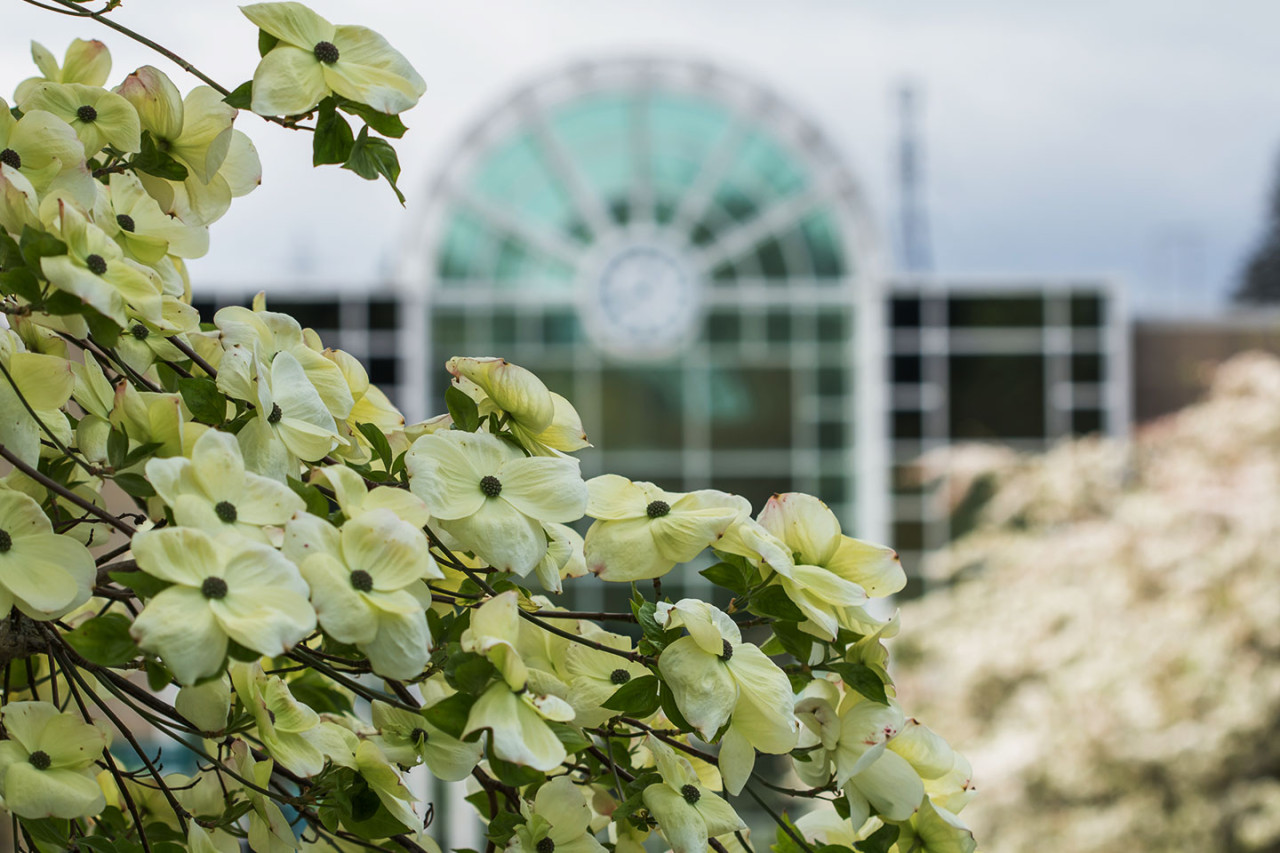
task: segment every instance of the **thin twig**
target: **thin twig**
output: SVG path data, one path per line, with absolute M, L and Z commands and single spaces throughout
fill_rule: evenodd
M 4 446 L 0 444 L 0 458 L 4 458 L 18 470 L 47 488 L 65 498 L 84 510 L 95 515 L 121 532 L 131 537 L 137 532 L 135 528 L 113 514 L 93 504 L 45 475 L 19 458 Z

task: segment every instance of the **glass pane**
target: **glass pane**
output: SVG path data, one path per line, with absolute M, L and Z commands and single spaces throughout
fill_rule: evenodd
M 550 170 L 532 133 L 524 132 L 505 142 L 480 162 L 470 183 L 476 193 L 534 227 L 556 230 L 572 238 L 578 238 L 580 227 L 567 192 Z
M 710 394 L 711 442 L 715 448 L 789 448 L 792 440 L 792 422 L 790 409 L 792 378 L 791 371 L 780 368 L 725 368 L 713 369 Z
M 606 450 L 679 448 L 683 441 L 682 402 L 683 373 L 672 368 L 630 368 L 612 367 L 602 371 L 602 408 L 604 420 L 599 446 Z
M 1071 377 L 1073 382 L 1088 383 L 1097 383 L 1103 381 L 1104 375 L 1104 361 L 1102 355 L 1094 353 L 1095 354 L 1076 354 L 1071 357 Z
M 611 94 L 580 99 L 556 110 L 551 117 L 553 131 L 592 191 L 605 201 L 605 205 L 615 220 L 623 224 L 630 219 L 630 197 L 634 175 L 636 171 L 632 141 L 632 118 L 634 105 L 631 97 Z
M 1104 308 L 1101 296 L 1078 294 L 1071 297 L 1070 307 L 1071 325 L 1075 327 L 1095 327 L 1101 325 L 1104 320 Z
M 710 313 L 707 318 L 707 329 L 706 336 L 713 343 L 737 343 L 741 336 L 741 319 L 739 313 L 721 310 L 717 310 Z
M 1045 433 L 1045 415 L 1044 358 L 1038 355 L 1027 354 L 1014 356 L 989 355 L 979 356 L 951 356 L 950 361 L 950 416 L 952 436 L 956 438 L 983 439 L 1042 438 Z
M 828 214 L 812 214 L 800 224 L 811 255 L 811 263 L 815 277 L 822 278 L 832 278 L 844 275 L 846 270 L 840 240 Z
M 892 367 L 891 374 L 892 381 L 896 383 L 916 384 L 923 381 L 922 358 L 917 355 L 898 355 L 892 357 L 891 363 Z
M 820 342 L 843 342 L 847 336 L 847 330 L 846 315 L 842 312 L 828 309 L 827 313 L 820 314 L 817 319 L 817 337 Z
M 1072 432 L 1077 435 L 1083 435 L 1102 431 L 1104 422 L 1104 412 L 1094 409 L 1075 410 L 1072 414 Z
M 949 322 L 952 327 L 1034 327 L 1043 325 L 1043 299 L 1038 297 L 952 297 L 948 300 Z
M 894 297 L 891 302 L 891 322 L 894 327 L 901 328 L 918 328 L 921 324 L 921 300 L 917 297 Z

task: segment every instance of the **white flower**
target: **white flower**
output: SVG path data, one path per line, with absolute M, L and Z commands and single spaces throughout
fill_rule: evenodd
M 340 642 L 353 643 L 366 654 L 375 673 L 394 679 L 410 679 L 420 674 L 430 657 L 431 643 L 425 612 L 431 600 L 423 579 L 443 577 L 430 554 L 424 534 L 387 509 L 372 509 L 345 523 L 340 530 L 325 520 L 300 511 L 289 523 L 285 532 L 284 554 L 297 563 L 310 588 L 320 627 Z
M 252 111 L 264 115 L 290 115 L 307 112 L 331 91 L 387 114 L 399 113 L 415 105 L 425 90 L 425 83 L 405 58 L 376 33 L 361 26 L 334 25 L 298 2 L 278 2 L 246 5 L 240 9 L 256 26 L 280 41 L 260 62 L 253 79 Z
M 295 565 L 273 548 L 236 537 L 218 539 L 194 528 L 169 528 L 138 533 L 132 541 L 134 555 L 142 571 L 173 584 L 149 600 L 130 631 L 142 649 L 158 653 L 181 684 L 193 684 L 200 679 L 218 673 L 226 656 L 229 639 L 264 655 L 280 655 L 315 629 L 315 613 L 307 599 L 308 590 Z
M 179 457 L 148 460 L 145 473 L 161 499 L 172 509 L 177 525 L 199 528 L 213 534 L 232 532 L 258 542 L 271 544 L 264 528 L 270 526 L 282 527 L 295 513 L 305 508 L 305 502 L 286 485 L 245 470 L 243 458 L 236 437 L 210 428 L 193 445 L 190 459 Z
M 0 487 L 0 614 L 8 615 L 14 607 L 33 619 L 48 620 L 61 615 L 88 601 L 96 575 L 93 557 L 81 543 L 67 536 L 54 533 L 50 521 L 36 500 L 20 492 Z
M 49 817 L 68 819 L 98 814 L 106 804 L 103 794 L 90 772 L 110 741 L 109 733 L 68 713 L 61 713 L 50 702 L 10 702 L 2 710 L 7 739 L 0 742 L 0 788 L 6 808 L 16 816 L 35 819 Z
M 742 642 L 738 627 L 723 611 L 701 601 L 685 599 L 675 604 L 659 603 L 655 619 L 668 628 L 682 623 L 690 633 L 666 647 L 659 658 L 659 670 L 670 686 L 682 716 L 709 742 L 726 722 L 732 723 L 722 742 L 721 768 L 728 791 L 739 793 L 754 766 L 755 750 L 773 754 L 785 754 L 795 746 L 800 726 L 795 716 L 792 689 L 785 673 L 756 646 Z
M 704 853 L 708 848 L 708 838 L 746 829 L 746 825 L 726 800 L 702 785 L 689 760 L 676 754 L 668 745 L 647 734 L 644 742 L 654 756 L 662 781 L 646 787 L 642 795 L 645 805 L 657 820 L 659 829 L 675 853 Z
M 587 489 L 580 476 L 578 460 L 566 457 L 526 457 L 521 451 L 490 434 L 443 431 L 418 438 L 405 456 L 411 490 L 421 498 L 441 528 L 494 568 L 525 575 L 536 567 L 547 551 L 547 537 L 542 522 L 570 522 L 580 518 L 587 504 Z
M 618 475 L 607 474 L 594 478 L 587 484 L 590 497 L 586 513 L 597 520 L 589 529 L 585 538 L 585 557 L 589 570 L 607 581 L 630 581 L 662 577 L 678 563 L 689 561 L 717 541 L 734 522 L 750 513 L 750 505 L 744 498 L 715 490 L 703 490 L 687 493 L 669 493 L 649 482 L 632 482 Z

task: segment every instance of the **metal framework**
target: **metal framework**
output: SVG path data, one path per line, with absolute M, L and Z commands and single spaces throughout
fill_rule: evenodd
M 928 584 L 926 555 L 947 545 L 956 535 L 947 505 L 939 498 L 949 492 L 945 481 L 925 490 L 915 481 L 914 466 L 919 457 L 967 442 L 993 442 L 1025 452 L 1038 452 L 1065 438 L 1092 433 L 1126 437 L 1130 428 L 1129 325 L 1121 289 L 1115 281 L 1094 279 L 958 278 L 919 276 L 892 280 L 889 291 L 890 465 L 892 528 L 890 539 L 917 584 Z

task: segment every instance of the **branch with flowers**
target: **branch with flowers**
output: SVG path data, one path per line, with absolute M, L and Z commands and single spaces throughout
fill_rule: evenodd
M 445 415 L 410 425 L 356 360 L 264 303 L 222 309 L 206 324 L 192 307 L 186 261 L 208 252 L 210 226 L 261 181 L 257 152 L 234 122 L 247 109 L 281 126 L 312 131 L 314 164 L 336 164 L 396 187 L 401 116 L 425 91 L 421 77 L 382 37 L 360 26 L 334 25 L 298 3 L 259 3 L 241 9 L 257 30 L 261 61 L 248 83 L 225 88 L 168 49 L 113 20 L 114 1 L 95 11 L 73 0 L 28 3 L 96 21 L 155 50 L 204 82 L 183 96 L 164 71 L 145 65 L 108 90 L 111 60 L 102 42 L 75 40 L 60 61 L 33 42 L 38 70 L 0 110 L 0 380 L 0 795 L 16 851 L 290 851 L 302 849 L 438 851 L 432 804 L 419 801 L 405 775 L 420 764 L 472 802 L 490 851 L 638 853 L 655 832 L 672 850 L 973 851 L 973 838 L 956 816 L 970 796 L 969 765 L 929 728 L 905 716 L 895 697 L 884 643 L 899 627 L 866 608 L 906 583 L 894 552 L 844 535 L 832 511 L 811 495 L 777 494 L 754 516 L 746 499 L 712 489 L 679 494 L 609 474 L 584 482 L 575 454 L 590 447 L 576 409 L 527 370 L 498 358 L 451 358 Z M 586 613 L 562 605 L 568 580 L 630 585 L 628 611 Z M 663 596 L 661 579 L 713 554 L 703 574 L 727 604 Z M 752 839 L 739 810 L 745 802 L 777 822 L 776 838 Z

